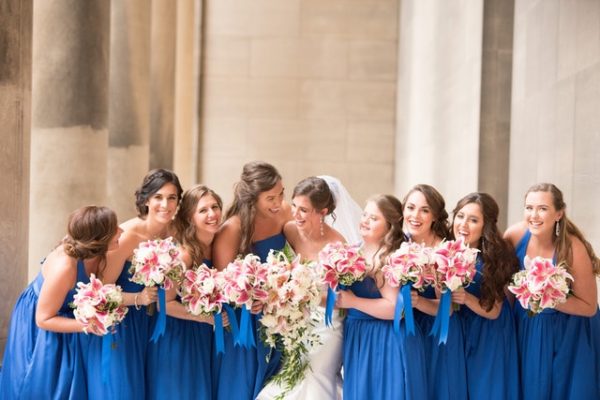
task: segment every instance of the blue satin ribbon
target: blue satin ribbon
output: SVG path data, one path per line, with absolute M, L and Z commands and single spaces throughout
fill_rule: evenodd
M 160 337 L 164 335 L 166 324 L 166 297 L 164 288 L 161 285 L 158 289 L 159 308 L 156 325 L 151 338 L 150 341 L 157 342 Z
M 223 324 L 221 312 L 214 314 L 214 326 L 215 324 L 214 330 L 215 334 L 216 350 L 217 354 L 224 353 L 224 341 Z
M 332 287 L 328 287 L 327 294 L 326 304 L 325 315 L 325 323 L 327 327 L 332 326 L 332 319 L 333 311 L 336 299 L 336 293 L 330 288 Z
M 400 334 L 400 321 L 402 317 L 402 313 L 404 313 L 404 318 L 405 318 L 407 334 L 415 335 L 415 329 L 414 320 L 411 297 L 411 293 L 412 283 L 409 282 L 408 284 L 402 286 L 398 293 L 397 298 L 394 314 L 394 321 L 393 325 L 395 334 Z
M 240 343 L 240 332 L 238 326 L 237 319 L 234 311 L 232 307 L 228 304 L 223 304 L 223 308 L 226 312 L 228 316 L 229 320 L 229 326 L 230 326 L 233 337 L 233 341 L 235 345 L 239 345 Z
M 103 335 L 102 340 L 101 365 L 102 375 L 102 382 L 107 384 L 109 380 L 110 365 L 111 355 L 111 351 L 113 340 L 113 335 L 110 333 Z
M 249 348 L 256 347 L 255 343 L 254 334 L 252 329 L 252 325 L 250 319 L 250 313 L 244 304 L 241 311 L 239 341 L 240 345 Z
M 450 315 L 451 296 L 451 292 L 448 290 L 442 294 L 438 310 L 434 323 L 431 330 L 430 335 L 436 336 L 439 335 L 439 339 L 438 344 L 446 343 L 448 334 Z

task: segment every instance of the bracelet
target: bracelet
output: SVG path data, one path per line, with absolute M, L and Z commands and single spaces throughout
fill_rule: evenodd
M 136 310 L 140 310 L 141 309 L 141 305 L 140 307 L 137 302 L 138 300 L 139 293 L 137 293 L 134 297 L 134 305 L 136 309 Z

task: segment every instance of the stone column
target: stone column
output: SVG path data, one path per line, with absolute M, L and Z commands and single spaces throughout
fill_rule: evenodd
M 478 179 L 481 82 L 481 64 L 483 17 L 483 0 L 467 0 L 446 2 L 430 0 L 401 0 L 399 30 L 399 63 L 395 177 L 397 194 L 403 196 L 410 187 L 418 183 L 427 183 L 433 185 L 444 195 L 450 210 L 460 197 L 477 189 Z
M 0 124 L 2 131 L 0 138 L 0 185 L 5 189 L 0 199 L 0 218 L 2 229 L 0 229 L 0 291 L 2 295 L 0 299 L 0 360 L 2 359 L 7 336 L 7 330 L 12 310 L 16 299 L 27 283 L 28 271 L 28 254 L 27 250 L 29 198 L 29 161 L 31 105 L 31 62 L 32 40 L 32 0 L 0 0 L 0 79 Z
M 134 193 L 149 168 L 150 97 L 150 60 L 151 4 L 146 0 L 113 0 L 111 4 L 111 23 L 109 95 L 109 123 L 108 178 L 108 203 L 116 211 L 120 222 L 135 216 Z
M 199 124 L 200 59 L 201 47 L 201 22 L 202 2 L 198 0 L 179 0 L 177 4 L 177 34 L 176 57 L 175 92 L 174 150 L 173 169 L 177 173 L 182 185 L 187 188 L 198 182 Z
M 479 145 L 479 169 L 478 190 L 491 194 L 497 200 L 500 210 L 499 225 L 502 230 L 506 229 L 508 208 L 508 184 L 510 133 L 510 115 L 514 5 L 514 0 L 485 0 L 484 7 L 482 64 L 481 89 L 481 107 Z
M 106 184 L 108 133 L 107 129 L 110 2 L 103 0 L 46 0 L 34 2 L 32 110 L 30 216 L 30 278 L 39 270 L 39 262 L 56 244 L 64 234 L 67 217 L 71 211 L 81 206 L 91 204 L 104 204 L 106 200 Z
M 175 82 L 176 35 L 177 13 L 177 4 L 169 0 L 153 0 L 152 5 L 151 51 L 150 90 L 150 168 L 173 168 L 173 142 L 174 134 Z

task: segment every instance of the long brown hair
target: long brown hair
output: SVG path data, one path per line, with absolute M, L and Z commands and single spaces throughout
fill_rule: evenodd
M 382 266 L 385 262 L 386 257 L 400 247 L 405 238 L 402 228 L 403 221 L 402 210 L 402 203 L 395 196 L 386 194 L 379 194 L 368 199 L 367 202 L 373 202 L 382 214 L 389 228 L 388 231 L 381 241 L 379 249 L 377 262 L 373 262 L 374 268 Z
M 403 205 L 403 211 L 409 196 L 413 193 L 417 191 L 423 194 L 430 208 L 434 218 L 431 228 L 435 235 L 442 239 L 449 237 L 450 232 L 448 220 L 448 214 L 445 208 L 445 201 L 442 195 L 432 186 L 425 184 L 417 184 L 407 194 L 402 201 Z
M 118 230 L 118 222 L 117 217 L 114 211 L 106 207 L 89 205 L 82 207 L 72 212 L 68 218 L 67 229 L 67 235 L 63 238 L 62 243 L 64 252 L 69 256 L 78 259 L 88 259 L 96 257 L 100 258 L 97 274 L 99 278 L 102 278 L 102 274 L 106 265 L 106 253 L 111 242 Z
M 234 185 L 234 199 L 227 211 L 225 217 L 227 219 L 235 215 L 240 218 L 241 228 L 240 248 L 237 251 L 243 254 L 251 253 L 252 238 L 254 233 L 254 219 L 256 215 L 256 204 L 260 193 L 270 190 L 282 179 L 281 176 L 275 167 L 265 162 L 256 161 L 245 164 L 239 181 Z
M 175 236 L 178 241 L 190 254 L 192 261 L 192 266 L 201 264 L 206 257 L 207 251 L 205 247 L 198 239 L 196 235 L 196 227 L 193 222 L 193 217 L 200 199 L 208 195 L 213 197 L 221 210 L 223 206 L 221 198 L 211 189 L 204 185 L 197 185 L 184 192 L 180 205 L 180 208 L 173 223 L 175 230 Z
M 500 302 L 505 298 L 504 288 L 509 282 L 513 273 L 518 272 L 519 264 L 513 249 L 509 242 L 503 239 L 502 235 L 497 226 L 499 207 L 495 200 L 488 193 L 475 192 L 467 195 L 458 201 L 453 211 L 453 224 L 458 212 L 468 204 L 474 203 L 478 205 L 483 216 L 483 227 L 479 247 L 483 261 L 483 268 L 481 286 L 480 304 L 487 312 L 493 308 L 495 302 Z M 454 238 L 453 230 L 450 237 Z
M 530 187 L 526 193 L 525 197 L 532 192 L 547 192 L 551 194 L 553 199 L 553 205 L 556 210 L 563 212 L 563 217 L 557 222 L 558 226 L 559 234 L 553 233 L 553 242 L 556 249 L 557 264 L 564 263 L 570 272 L 570 262 L 572 262 L 572 244 L 570 236 L 572 235 L 579 239 L 584 245 L 587 253 L 591 260 L 594 275 L 595 274 L 600 274 L 600 260 L 596 255 L 590 243 L 585 238 L 583 234 L 579 229 L 566 215 L 566 204 L 564 201 L 562 192 L 554 184 L 548 183 L 539 183 Z

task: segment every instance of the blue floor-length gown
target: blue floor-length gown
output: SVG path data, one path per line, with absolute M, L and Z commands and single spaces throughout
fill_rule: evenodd
M 465 355 L 467 378 L 467 387 L 469 399 L 477 399 L 502 400 L 519 398 L 519 384 L 518 359 L 515 324 L 510 304 L 505 298 L 499 316 L 495 319 L 489 319 L 478 315 L 463 304 L 458 312 L 463 327 Z M 477 257 L 477 273 L 474 280 L 465 290 L 479 299 L 481 296 L 481 288 L 483 264 L 481 257 Z
M 436 400 L 467 399 L 467 382 L 463 334 L 461 322 L 456 312 L 450 316 L 447 339 L 446 343 L 439 344 L 439 337 L 430 334 L 436 316 L 431 316 L 415 309 L 415 320 L 424 334 L 426 364 L 428 381 L 429 399 Z M 428 287 L 421 295 L 427 298 L 436 299 L 434 288 Z
M 246 400 L 254 399 L 266 383 L 279 369 L 281 357 L 280 352 L 272 350 L 260 341 L 258 329 L 258 319 L 255 315 L 251 315 L 251 321 L 255 335 L 256 348 L 247 348 L 234 345 L 232 334 L 226 331 L 224 336 L 225 346 L 224 353 L 214 357 L 213 371 L 217 371 L 214 377 L 213 398 L 221 400 L 237 399 Z M 286 242 L 285 236 L 281 233 L 253 243 L 251 251 L 265 263 L 270 250 L 282 250 Z M 235 310 L 239 321 L 240 315 L 239 310 Z M 270 361 L 266 360 L 268 355 Z
M 147 380 L 146 399 L 212 399 L 212 380 L 211 361 L 213 349 L 213 326 L 209 324 L 167 316 L 166 326 L 164 335 L 155 343 L 151 342 L 148 346 L 147 363 Z M 204 260 L 204 264 L 212 268 L 212 261 Z
M 0 380 L 0 399 L 6 400 L 21 399 L 85 399 L 87 395 L 85 372 L 83 357 L 85 351 L 79 338 L 83 333 L 57 333 L 38 328 L 35 322 L 35 316 L 39 295 L 44 279 L 41 271 L 36 278 L 24 291 L 18 299 L 13 310 L 2 366 L 2 372 Z M 75 285 L 68 293 L 57 315 L 73 318 L 72 310 L 68 304 L 72 302 L 76 287 Z M 89 283 L 89 278 L 86 273 L 83 261 L 79 260 L 77 264 L 77 282 Z
M 566 314 L 549 308 L 534 316 L 529 315 L 517 300 L 515 304 L 515 313 L 521 378 L 522 398 L 528 400 L 565 399 L 600 399 L 600 313 L 597 311 L 594 317 L 583 317 Z M 522 268 L 531 234 L 528 230 L 516 246 L 516 253 Z
M 146 353 L 153 323 L 155 316 L 149 316 L 144 305 L 138 310 L 131 304 L 123 321 L 115 327 L 115 332 L 111 337 L 112 342 L 107 382 L 103 381 L 100 367 L 102 363 L 102 338 L 89 335 L 89 348 L 86 360 L 88 379 L 89 400 L 121 399 L 125 400 L 146 399 L 146 386 L 145 371 L 147 360 Z M 122 288 L 123 292 L 132 293 L 142 292 L 144 286 L 130 281 L 129 269 L 131 265 L 131 261 L 126 261 L 116 283 Z
M 393 329 L 393 320 L 381 320 L 355 309 L 349 309 L 344 326 L 343 358 L 344 370 L 343 396 L 345 400 L 382 399 L 427 399 L 428 390 L 426 372 L 423 337 L 419 327 L 415 325 L 415 335 L 407 335 L 404 320 L 402 320 L 400 333 L 396 334 Z M 373 279 L 367 276 L 363 281 L 354 283 L 350 288 L 355 295 L 364 298 L 381 298 L 380 293 Z

